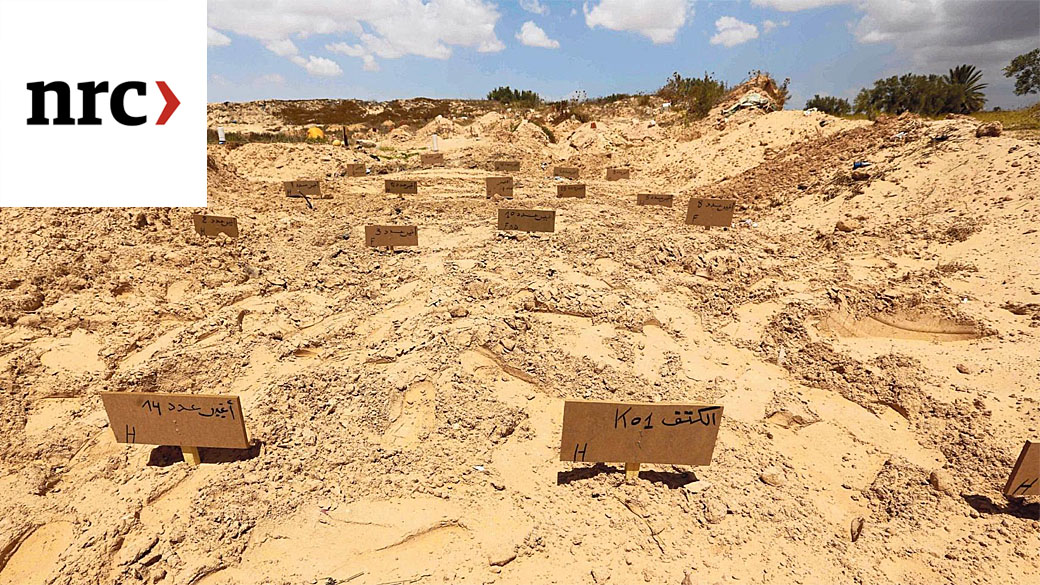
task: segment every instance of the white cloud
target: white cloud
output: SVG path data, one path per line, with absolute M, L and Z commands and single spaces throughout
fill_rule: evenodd
M 543 4 L 538 0 L 519 0 L 519 4 L 522 9 L 528 12 L 540 15 L 546 15 L 549 13 L 549 9 L 547 5 Z
M 611 30 L 636 32 L 649 38 L 655 44 L 674 42 L 678 30 L 684 26 L 688 15 L 692 18 L 693 12 L 692 4 L 687 0 L 600 0 L 599 4 L 590 7 L 587 3 L 583 5 L 586 23 L 589 28 L 600 26 Z
M 777 28 L 781 27 L 785 27 L 790 24 L 790 20 L 785 20 L 780 22 L 776 22 L 772 20 L 767 20 L 762 21 L 762 30 L 763 34 L 767 34 Z
M 220 46 L 227 46 L 231 44 L 231 39 L 218 31 L 210 27 L 207 31 L 207 46 L 211 47 Z
M 299 56 L 294 56 L 290 58 L 292 62 L 304 68 L 310 75 L 331 77 L 342 74 L 342 70 L 337 63 L 329 59 L 312 55 L 305 59 Z
M 506 47 L 493 31 L 500 16 L 494 4 L 487 0 L 353 0 L 347 2 L 333 2 L 326 0 L 267 1 L 247 0 L 209 0 L 208 16 L 210 27 L 257 39 L 273 52 L 290 59 L 318 75 L 327 75 L 340 67 L 328 59 L 317 57 L 292 59 L 300 54 L 294 42 L 312 35 L 339 35 L 343 40 L 330 43 L 327 48 L 362 60 L 366 70 L 378 69 L 377 59 L 392 59 L 412 55 L 438 59 L 450 58 L 454 46 L 472 48 L 480 52 L 502 51 Z
M 522 26 L 516 37 L 522 44 L 527 46 L 554 49 L 559 48 L 560 44 L 558 41 L 549 38 L 543 29 L 539 27 L 532 21 L 526 21 Z
M 762 7 L 771 8 L 782 11 L 797 11 L 825 6 L 848 3 L 852 0 L 752 0 L 753 5 Z
M 261 85 L 269 84 L 272 85 L 283 85 L 287 82 L 282 75 L 275 73 L 268 74 L 262 75 L 256 78 L 255 83 Z
M 732 47 L 744 43 L 753 39 L 758 38 L 759 34 L 757 27 L 752 24 L 741 21 L 733 17 L 727 16 L 722 16 L 715 23 L 717 34 L 711 37 L 710 43 L 714 45 L 720 44 L 726 47 Z

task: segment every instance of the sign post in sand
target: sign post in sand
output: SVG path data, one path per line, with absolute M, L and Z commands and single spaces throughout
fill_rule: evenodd
M 672 207 L 674 196 L 671 194 L 637 194 L 637 206 L 661 206 Z
M 367 172 L 367 166 L 363 163 L 349 163 L 345 165 L 345 172 L 346 176 L 351 177 L 362 177 L 366 176 Z
M 1022 450 L 1004 488 L 1004 495 L 1019 497 L 1023 496 L 1040 495 L 1040 440 L 1027 440 Z
M 548 232 L 555 232 L 555 210 L 509 209 L 498 209 L 498 230 L 507 231 Z
M 221 233 L 225 234 L 232 238 L 238 238 L 239 232 L 237 218 L 202 214 L 193 214 L 193 220 L 195 231 L 200 235 L 210 237 L 214 237 Z
M 117 442 L 135 444 L 171 445 L 180 446 L 186 462 L 193 466 L 200 465 L 198 447 L 245 449 L 249 446 L 239 396 L 222 395 L 121 392 L 102 392 L 101 397 Z
M 435 152 L 434 153 L 420 154 L 421 165 L 425 167 L 438 166 L 444 166 L 444 154 L 439 152 Z
M 557 187 L 557 198 L 586 198 L 586 188 L 585 184 L 559 184 Z
M 521 162 L 517 160 L 497 160 L 493 162 L 493 170 L 499 172 L 520 172 Z
M 572 180 L 579 180 L 579 169 L 575 167 L 562 167 L 558 166 L 553 168 L 553 172 L 554 176 L 556 176 Z
M 365 227 L 365 238 L 367 246 L 372 247 L 388 247 L 391 252 L 395 246 L 418 246 L 417 226 L 375 226 L 371 225 Z
M 630 168 L 611 167 L 606 169 L 606 181 L 616 181 L 630 178 Z
M 721 199 L 699 198 L 693 197 L 689 203 L 685 223 L 689 225 L 700 225 L 708 229 L 712 226 L 731 227 L 736 200 L 732 199 Z
M 570 400 L 565 402 L 560 452 L 560 461 L 583 462 L 625 462 L 626 480 L 637 479 L 641 463 L 672 464 L 702 466 L 710 464 L 724 407 L 718 405 L 639 403 L 620 403 L 596 401 Z
M 418 190 L 418 183 L 414 180 L 397 180 L 387 179 L 385 182 L 385 193 L 392 194 L 417 194 Z
M 494 196 L 500 196 L 512 199 L 513 195 L 514 183 L 512 177 L 488 177 L 485 179 L 486 189 L 486 197 L 490 198 Z

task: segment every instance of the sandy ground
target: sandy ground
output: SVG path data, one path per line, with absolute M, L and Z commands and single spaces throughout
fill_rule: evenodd
M 0 297 L 0 584 L 163 583 L 175 584 L 274 583 L 1040 583 L 1040 505 L 1036 498 L 1009 500 L 1000 493 L 1025 439 L 1037 437 L 1040 411 L 1040 143 L 1013 137 L 976 138 L 971 120 L 854 122 L 787 110 L 665 127 L 642 116 L 562 122 L 552 145 L 539 128 L 492 114 L 463 126 L 438 121 L 447 167 L 428 169 L 394 154 L 428 147 L 431 128 L 393 134 L 369 154 L 321 144 L 209 146 L 209 213 L 238 216 L 241 239 L 205 239 L 191 231 L 191 209 L 2 210 Z M 564 398 L 722 403 L 727 410 L 709 467 L 645 466 L 638 482 L 626 483 L 619 464 L 575 465 L 557 461 L 562 407 Z M 117 445 L 98 396 L 105 390 L 239 394 L 256 444 L 248 453 L 202 448 L 203 466 L 187 467 L 176 448 Z M 733 229 L 707 229 L 682 225 L 689 196 L 735 196 L 740 202 Z M 530 235 L 495 231 L 496 207 L 556 208 L 556 234 Z M 391 253 L 362 246 L 365 224 L 418 224 L 420 247 Z M 493 158 L 522 158 L 513 202 L 487 200 L 482 186 Z M 589 198 L 557 200 L 550 166 L 565 163 L 581 168 Z M 306 202 L 282 196 L 280 180 L 321 178 L 334 199 Z M 386 196 L 381 190 L 386 177 L 419 180 L 418 196 Z M 676 208 L 636 207 L 638 192 L 675 192 Z M 339 169 L 347 162 L 368 162 L 369 177 L 346 178 Z M 631 180 L 606 182 L 607 166 L 629 166 Z M 862 535 L 853 543 L 849 527 L 863 519 Z M 853 179 L 853 161 L 874 163 Z

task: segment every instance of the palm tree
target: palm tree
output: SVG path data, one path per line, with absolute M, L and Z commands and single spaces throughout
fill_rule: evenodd
M 944 82 L 956 89 L 960 102 L 961 113 L 971 113 L 981 110 L 986 102 L 986 98 L 982 92 L 989 84 L 981 83 L 982 72 L 972 65 L 964 64 L 949 70 L 949 74 L 943 77 Z

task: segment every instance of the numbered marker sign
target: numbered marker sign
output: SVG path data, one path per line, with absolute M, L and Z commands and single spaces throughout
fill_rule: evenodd
M 611 181 L 621 180 L 630 178 L 630 169 L 626 168 L 608 168 L 606 171 L 606 180 Z
M 238 218 L 198 214 L 193 214 L 193 220 L 195 231 L 200 235 L 210 237 L 214 237 L 221 233 L 225 233 L 232 238 L 237 238 L 239 234 L 237 219 Z
M 444 153 L 428 153 L 426 154 L 421 154 L 420 158 L 421 160 L 421 164 L 426 167 L 440 165 L 444 164 Z
M 586 198 L 586 186 L 583 184 L 561 184 L 557 186 L 557 198 L 566 198 L 570 197 L 575 198 Z
M 660 206 L 672 207 L 674 196 L 671 194 L 637 194 L 637 205 L 642 206 L 649 206 L 653 205 Z
M 513 194 L 514 185 L 512 177 L 489 177 L 485 179 L 486 185 L 486 193 L 487 197 L 500 196 L 512 198 Z
M 555 177 L 556 176 L 573 180 L 577 180 L 579 177 L 579 169 L 572 167 L 562 167 L 556 166 L 553 171 Z
M 1026 442 L 1014 467 L 1004 490 L 1004 494 L 1008 496 L 1021 496 L 1040 495 L 1040 440 L 1031 440 Z
M 362 177 L 366 176 L 367 169 L 365 164 L 361 163 L 353 163 L 345 165 L 346 176 L 351 177 Z
M 418 188 L 417 181 L 411 180 L 389 180 L 385 180 L 385 192 L 395 194 L 417 194 Z
M 370 247 L 418 246 L 417 226 L 365 226 L 365 232 L 366 244 Z
M 500 160 L 493 162 L 493 170 L 501 172 L 519 172 L 521 164 L 520 161 L 514 160 Z
M 201 395 L 164 393 L 102 392 L 101 397 L 117 442 L 121 443 L 245 449 L 248 445 L 244 418 L 238 396 L 224 395 Z
M 718 199 L 692 198 L 689 204 L 685 223 L 691 225 L 726 227 L 731 226 L 736 202 L 734 199 Z
M 555 210 L 503 209 L 498 209 L 498 229 L 505 231 L 550 232 L 554 232 L 555 226 Z
M 327 198 L 331 198 L 331 195 L 326 197 L 322 195 L 321 182 L 317 180 L 298 180 L 283 182 L 286 197 L 303 197 L 323 199 Z
M 717 405 L 638 403 L 623 403 L 592 401 L 565 401 L 563 427 L 560 451 L 560 461 L 646 463 L 688 465 L 706 465 L 710 464 L 724 407 Z

